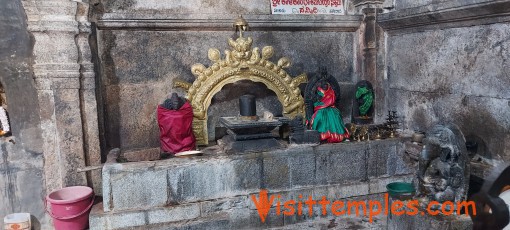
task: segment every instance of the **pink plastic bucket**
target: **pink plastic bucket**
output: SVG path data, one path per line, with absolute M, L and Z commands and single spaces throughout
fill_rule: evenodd
M 51 205 L 51 210 L 46 210 L 53 219 L 54 226 L 56 230 L 80 230 L 88 228 L 89 217 L 89 213 L 94 201 L 94 194 L 91 188 L 83 186 L 74 186 L 57 190 L 49 194 L 46 199 Z

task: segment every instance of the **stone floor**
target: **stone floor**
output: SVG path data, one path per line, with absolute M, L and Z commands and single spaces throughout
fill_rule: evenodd
M 324 230 L 328 229 L 337 230 L 349 229 L 347 230 L 377 229 L 387 229 L 387 220 L 386 216 L 374 217 L 372 224 L 367 217 L 343 216 L 344 217 L 330 218 L 323 218 L 295 224 L 285 226 L 271 229 L 276 230 L 281 230 L 306 229 L 310 230 L 315 229 Z

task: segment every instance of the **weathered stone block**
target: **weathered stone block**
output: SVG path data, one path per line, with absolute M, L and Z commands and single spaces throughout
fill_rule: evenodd
M 277 156 L 267 157 L 263 159 L 263 176 L 262 180 L 263 180 L 262 188 L 270 189 L 287 189 L 291 187 L 290 177 L 290 173 L 289 158 L 286 154 L 281 156 Z
M 220 212 L 209 215 L 205 215 L 197 218 L 200 213 L 200 204 L 185 205 L 181 205 L 174 207 L 161 208 L 146 210 L 139 210 L 105 213 L 101 210 L 103 205 L 99 204 L 93 207 L 89 217 L 90 229 L 123 229 L 142 230 L 149 229 L 153 230 L 200 229 L 230 229 L 230 223 L 225 212 Z
M 402 175 L 414 173 L 417 169 L 417 166 L 416 166 L 414 161 L 405 153 L 405 148 L 403 144 L 404 143 L 397 143 L 395 147 L 395 151 L 391 151 L 386 154 L 388 154 L 387 159 L 387 164 L 386 168 L 387 170 L 386 174 L 389 175 Z
M 320 187 L 313 190 L 313 195 L 314 199 L 319 200 L 324 196 L 327 200 L 333 201 L 339 199 L 358 196 L 361 196 L 369 194 L 369 189 L 368 182 L 356 182 L 358 183 L 327 186 Z
M 118 172 L 113 171 L 110 177 L 112 202 L 111 204 L 113 210 L 122 210 L 139 208 L 144 207 L 151 207 L 166 206 L 168 198 L 167 171 L 163 170 L 146 169 L 145 170 Z
M 113 215 L 107 215 L 103 216 L 99 215 L 91 215 L 89 218 L 90 228 L 91 230 L 98 229 L 96 230 L 107 229 L 119 229 L 140 226 L 148 224 L 145 219 L 145 213 L 142 211 L 135 211 L 131 212 L 125 212 L 117 213 Z
M 388 158 L 389 155 L 397 151 L 396 148 L 397 140 L 387 140 L 383 141 L 371 141 L 367 143 L 369 143 L 368 154 L 368 169 L 367 167 L 369 177 L 376 177 L 381 176 L 387 174 Z
M 201 215 L 206 215 L 210 213 L 212 213 L 224 211 L 232 209 L 243 209 L 250 207 L 252 204 L 254 208 L 255 207 L 250 197 L 251 196 L 238 196 L 236 197 L 228 198 L 217 200 L 207 201 L 201 202 Z
M 277 215 L 275 208 L 271 208 L 263 223 L 261 219 L 257 210 L 245 209 L 237 209 L 230 212 L 229 218 L 231 221 L 231 225 L 232 229 L 246 229 L 265 228 L 278 227 L 284 225 L 284 218 L 283 214 Z
M 145 149 L 122 152 L 122 156 L 126 158 L 129 162 L 146 161 L 150 161 L 159 160 L 160 158 L 160 149 L 159 147 L 157 148 Z
M 343 183 L 349 181 L 362 181 L 367 180 L 367 152 L 366 154 L 367 148 L 357 143 L 341 143 L 337 144 L 326 144 L 316 147 L 316 173 L 317 183 L 322 185 L 336 183 Z
M 245 195 L 251 192 L 257 191 L 260 186 L 260 165 L 258 159 L 249 159 L 241 158 L 237 160 L 219 159 L 186 166 L 173 168 L 168 171 L 168 175 L 171 203 L 175 202 L 178 203 L 214 199 L 232 196 Z
M 193 219 L 198 217 L 201 215 L 200 204 L 194 204 L 178 205 L 174 207 L 155 209 L 151 209 L 147 211 L 147 220 L 149 224 L 165 223 L 174 222 Z
M 291 154 L 288 159 L 289 160 L 290 178 L 290 182 L 292 189 L 300 186 L 311 186 L 315 185 L 316 181 L 315 174 L 315 166 L 316 168 L 315 159 L 315 155 L 312 148 L 305 148 L 300 150 L 301 152 Z

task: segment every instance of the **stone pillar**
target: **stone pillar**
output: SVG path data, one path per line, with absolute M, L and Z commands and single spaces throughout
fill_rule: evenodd
M 43 141 L 45 183 L 48 192 L 62 187 L 87 184 L 85 174 L 76 172 L 77 168 L 85 166 L 84 143 L 80 97 L 80 86 L 81 66 L 78 62 L 80 56 L 76 38 L 79 32 L 78 23 L 75 18 L 77 11 L 77 3 L 67 0 L 24 0 L 23 3 L 27 16 L 28 31 L 32 34 L 35 43 L 33 51 L 34 78 L 37 90 L 37 94 L 40 106 L 40 115 Z
M 384 83 L 385 85 L 383 68 L 379 68 L 384 65 L 384 49 L 380 49 L 384 43 L 384 31 L 376 24 L 377 15 L 382 12 L 382 6 L 385 0 L 355 0 L 354 3 L 358 12 L 362 13 L 364 17 L 363 23 L 359 30 L 360 38 L 360 47 L 362 58 L 361 70 L 362 74 L 362 80 L 367 80 L 371 82 L 373 86 L 375 95 L 374 106 L 375 123 L 384 121 L 384 110 L 386 109 Z

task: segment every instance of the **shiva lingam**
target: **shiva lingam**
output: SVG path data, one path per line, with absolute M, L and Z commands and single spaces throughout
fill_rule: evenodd
M 264 116 L 263 118 L 259 118 L 256 114 L 255 96 L 251 95 L 244 95 L 239 98 L 240 112 L 240 116 L 234 117 L 221 117 L 220 121 L 227 129 L 228 135 L 221 139 L 226 145 L 225 152 L 230 153 L 239 153 L 265 151 L 282 147 L 280 143 L 275 139 L 274 134 L 270 132 L 277 127 L 281 126 L 282 122 L 270 116 Z

